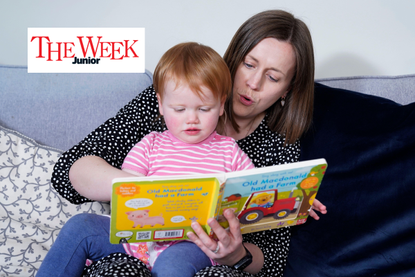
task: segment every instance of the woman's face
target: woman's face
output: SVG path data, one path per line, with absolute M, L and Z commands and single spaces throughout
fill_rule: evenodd
M 254 47 L 247 55 L 236 71 L 233 90 L 233 110 L 237 120 L 251 120 L 255 119 L 257 115 L 264 113 L 267 109 L 279 99 L 287 94 L 290 88 L 290 84 L 294 74 L 296 61 L 293 49 L 290 43 L 279 41 L 273 38 L 265 38 Z

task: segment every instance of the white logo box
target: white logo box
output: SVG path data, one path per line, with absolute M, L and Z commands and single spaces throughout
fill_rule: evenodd
M 145 28 L 28 28 L 28 73 L 145 73 Z

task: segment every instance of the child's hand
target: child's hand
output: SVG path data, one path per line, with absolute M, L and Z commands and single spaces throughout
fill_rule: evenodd
M 314 198 L 313 204 L 310 211 L 309 215 L 316 220 L 318 220 L 321 218 L 317 215 L 316 211 L 320 212 L 322 214 L 326 214 L 327 212 L 326 206 L 322 204 L 319 200 L 315 199 Z

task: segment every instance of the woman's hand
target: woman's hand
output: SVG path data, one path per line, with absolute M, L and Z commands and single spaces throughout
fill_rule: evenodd
M 313 204 L 310 211 L 309 215 L 316 220 L 318 220 L 321 218 L 317 215 L 316 211 L 320 212 L 322 214 L 326 214 L 327 212 L 326 206 L 322 204 L 319 200 L 315 199 L 314 198 Z
M 231 266 L 235 264 L 245 256 L 246 252 L 242 244 L 242 235 L 240 231 L 240 224 L 234 213 L 233 209 L 226 209 L 223 214 L 229 224 L 228 230 L 225 230 L 214 218 L 208 219 L 208 224 L 212 229 L 217 238 L 217 241 L 208 236 L 202 228 L 199 223 L 195 222 L 192 223 L 192 227 L 195 233 L 189 232 L 187 235 L 195 244 L 199 246 L 206 255 L 220 264 Z M 245 246 L 250 251 L 253 257 L 253 262 L 244 270 L 254 274 L 259 272 L 263 265 L 264 259 L 262 251 L 256 246 L 245 242 Z

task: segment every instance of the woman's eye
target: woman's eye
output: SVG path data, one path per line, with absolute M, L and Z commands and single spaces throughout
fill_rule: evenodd
M 248 68 L 253 68 L 253 65 L 250 64 L 246 62 L 244 62 L 244 65 Z
M 269 76 L 270 80 L 274 82 L 278 82 L 279 81 L 271 76 Z

